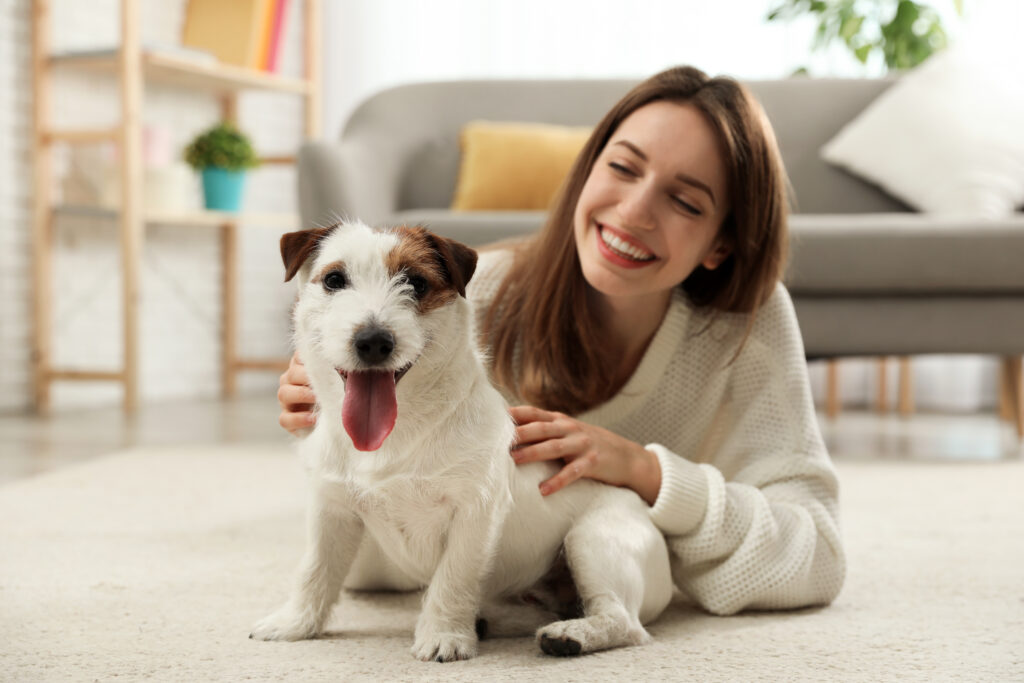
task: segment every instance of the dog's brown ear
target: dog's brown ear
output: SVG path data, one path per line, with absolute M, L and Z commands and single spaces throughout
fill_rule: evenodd
M 335 227 L 318 228 L 288 233 L 282 236 L 280 240 L 280 249 L 286 272 L 285 282 L 290 281 L 300 269 L 304 262 L 315 252 L 319 242 L 329 234 Z
M 455 240 L 443 237 L 424 231 L 444 270 L 450 283 L 455 287 L 460 296 L 465 297 L 465 290 L 475 271 L 478 257 L 477 252 L 471 248 Z

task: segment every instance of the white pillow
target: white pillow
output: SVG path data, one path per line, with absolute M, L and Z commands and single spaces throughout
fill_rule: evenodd
M 891 86 L 822 148 L 822 158 L 879 186 L 920 211 L 992 217 L 1009 215 L 1024 203 L 1024 57 L 1020 53 L 998 58 L 990 52 L 957 47 L 935 55 Z

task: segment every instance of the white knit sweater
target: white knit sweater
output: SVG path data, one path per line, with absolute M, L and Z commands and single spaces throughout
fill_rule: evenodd
M 649 514 L 668 542 L 675 585 L 707 611 L 724 615 L 747 609 L 785 609 L 832 602 L 845 577 L 845 561 L 838 519 L 837 479 L 817 425 L 800 333 L 789 294 L 781 284 L 761 309 L 741 354 L 729 365 L 750 321 L 746 314 L 723 314 L 707 329 L 710 312 L 694 306 L 680 290 L 675 293 L 665 317 L 634 374 L 616 396 L 576 418 L 603 427 L 655 451 L 662 470 L 661 490 Z M 508 251 L 483 252 L 468 292 L 480 323 L 511 261 Z

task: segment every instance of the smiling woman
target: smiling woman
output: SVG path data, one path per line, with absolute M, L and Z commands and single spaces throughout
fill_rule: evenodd
M 674 290 L 680 288 L 696 304 L 719 312 L 749 312 L 748 333 L 758 307 L 773 293 L 784 264 L 786 237 L 785 178 L 774 137 L 760 106 L 742 85 L 728 78 L 710 79 L 697 69 L 681 68 L 663 72 L 640 84 L 607 114 L 583 149 L 541 234 L 523 248 L 490 306 L 485 328 L 494 357 L 495 378 L 528 403 L 575 414 L 600 404 L 617 394 L 632 374 L 666 312 Z M 519 359 L 517 347 L 535 350 Z

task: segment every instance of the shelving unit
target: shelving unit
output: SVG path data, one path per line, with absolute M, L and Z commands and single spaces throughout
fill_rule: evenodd
M 222 263 L 223 358 L 222 383 L 224 396 L 234 396 L 237 372 L 248 370 L 281 370 L 287 365 L 287 359 L 247 359 L 237 356 L 237 234 L 239 225 L 272 225 L 291 230 L 299 223 L 295 214 L 261 214 L 203 211 L 169 214 L 146 212 L 142 205 L 142 103 L 145 84 L 165 84 L 205 91 L 220 99 L 222 118 L 237 119 L 237 99 L 240 92 L 259 90 L 292 93 L 305 99 L 305 136 L 316 137 L 320 131 L 320 0 L 305 0 L 303 17 L 305 74 L 301 80 L 225 64 L 201 62 L 175 55 L 141 49 L 139 0 L 121 0 L 121 44 L 108 53 L 50 54 L 51 7 L 49 0 L 33 0 L 34 159 L 33 242 L 35 310 L 33 355 L 37 411 L 47 413 L 51 404 L 51 384 L 56 381 L 109 381 L 124 384 L 123 410 L 132 412 L 138 407 L 138 301 L 140 264 L 146 225 L 156 224 L 211 227 L 220 231 Z M 124 357 L 121 371 L 99 371 L 80 368 L 57 368 L 52 364 L 52 264 L 55 217 L 68 214 L 93 216 L 118 221 L 121 253 Z M 56 205 L 51 194 L 52 147 L 56 142 L 74 144 L 119 143 L 121 198 L 119 210 Z M 75 68 L 113 74 L 119 79 L 121 119 L 117 126 L 92 129 L 54 129 L 50 122 L 50 89 L 52 72 L 57 68 Z M 294 156 L 261 158 L 264 163 L 295 163 Z

